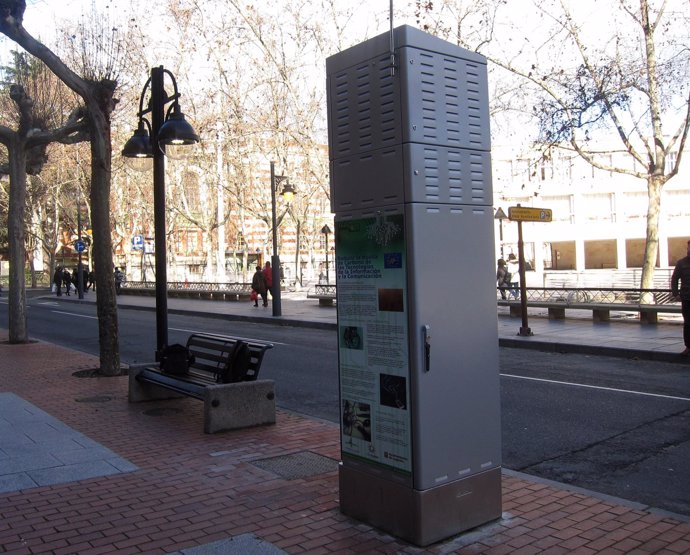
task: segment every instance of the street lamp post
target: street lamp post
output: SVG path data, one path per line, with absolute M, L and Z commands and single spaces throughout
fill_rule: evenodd
M 167 294 L 167 263 L 165 201 L 165 145 L 190 145 L 198 142 L 199 138 L 190 124 L 185 120 L 178 101 L 180 96 L 174 74 L 160 66 L 153 68 L 140 96 L 138 116 L 138 129 L 125 145 L 122 152 L 123 157 L 137 159 L 153 159 L 154 225 L 156 311 L 156 329 L 157 337 L 156 360 L 160 360 L 161 351 L 168 345 Z M 174 94 L 168 95 L 164 87 L 165 75 L 171 79 Z M 148 90 L 149 105 L 144 109 L 144 101 Z M 166 113 L 165 107 L 169 102 L 173 102 Z M 146 117 L 150 113 L 150 122 Z
M 77 213 L 77 226 L 78 230 L 77 233 L 78 237 L 77 246 L 78 257 L 77 274 L 77 291 L 79 299 L 83 299 L 84 295 L 83 278 L 84 278 L 82 264 L 82 252 L 83 248 L 82 235 L 81 208 L 81 187 L 79 186 L 78 190 Z
M 326 283 L 329 284 L 329 257 L 328 259 L 329 245 L 328 236 L 332 231 L 326 223 L 320 231 L 325 235 L 325 252 L 326 274 Z
M 285 181 L 284 189 L 281 193 L 289 203 L 294 193 L 294 189 L 289 183 L 289 177 L 275 174 L 275 164 L 271 160 L 270 165 L 271 191 L 272 219 L 272 241 L 273 251 L 271 259 L 272 273 L 272 286 L 271 290 L 272 300 L 272 316 L 282 316 L 280 272 L 280 260 L 278 252 L 277 219 L 277 213 L 276 196 L 277 188 L 280 182 Z

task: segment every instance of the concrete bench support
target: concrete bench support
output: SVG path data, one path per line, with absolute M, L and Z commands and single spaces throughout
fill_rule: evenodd
M 136 379 L 139 371 L 147 367 L 155 366 L 158 363 L 148 363 L 150 364 L 133 365 L 129 367 L 128 374 L 128 399 L 130 403 L 135 403 L 149 401 L 172 399 L 182 398 L 184 395 L 154 384 L 142 382 Z
M 204 432 L 210 434 L 223 431 L 276 423 L 275 385 L 273 380 L 257 380 L 235 383 L 208 385 L 204 387 L 202 400 L 204 404 Z M 141 365 L 129 369 L 129 403 L 182 398 L 186 396 L 161 386 L 137 380 L 137 368 L 142 369 L 146 365 Z
M 634 304 L 612 303 L 574 302 L 570 303 L 551 301 L 528 301 L 528 308 L 547 308 L 549 320 L 564 320 L 566 309 L 585 310 L 591 310 L 593 322 L 609 322 L 611 318 L 611 311 L 638 312 L 640 323 L 649 324 L 658 324 L 658 313 L 681 313 L 681 306 L 677 304 L 645 305 Z M 497 300 L 498 306 L 509 306 L 510 317 L 522 317 L 521 308 L 519 301 Z
M 606 322 L 610 321 L 610 310 L 608 309 L 598 308 L 600 309 L 592 309 L 592 315 L 593 321 L 598 322 Z
M 205 388 L 204 393 L 204 432 L 210 434 L 222 431 L 276 423 L 275 389 L 273 380 L 257 380 L 255 381 L 213 385 Z
M 548 308 L 548 316 L 549 320 L 565 320 L 565 308 L 557 307 Z
M 640 310 L 640 322 L 648 324 L 658 324 L 658 312 L 654 310 Z

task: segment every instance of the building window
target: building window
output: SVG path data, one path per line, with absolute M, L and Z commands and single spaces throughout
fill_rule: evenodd
M 665 191 L 662 198 L 662 209 L 665 216 L 669 218 L 677 218 L 690 216 L 690 190 L 679 190 L 675 191 Z
M 676 163 L 677 159 L 677 152 L 671 152 L 666 156 L 665 163 L 666 167 L 666 171 L 669 171 L 673 169 Z
M 552 180 L 554 176 L 553 161 L 551 160 L 546 160 L 542 159 L 540 163 L 539 170 L 540 181 Z
M 573 178 L 573 168 L 574 164 L 573 157 L 568 156 L 560 158 L 559 163 L 556 167 L 557 177 L 567 183 L 571 183 Z
M 623 210 L 624 210 L 626 220 L 636 220 L 642 218 L 646 218 L 648 206 L 648 196 L 646 192 L 627 192 L 623 194 L 624 204 Z
M 241 252 L 242 252 L 247 249 L 247 245 L 242 231 L 238 231 L 237 234 L 236 242 L 236 246 L 235 250 Z
M 602 165 L 609 167 L 613 166 L 613 158 L 611 154 L 599 154 L 594 157 L 594 161 Z M 609 170 L 603 170 L 592 165 L 591 168 L 592 171 L 591 176 L 593 178 L 599 177 L 608 174 L 609 177 L 613 177 L 613 172 Z
M 530 161 L 527 159 L 518 159 L 512 161 L 512 177 L 517 180 L 531 181 L 531 174 Z
M 561 195 L 557 196 L 543 196 L 540 204 L 545 208 L 550 208 L 552 211 L 552 220 L 555 222 L 574 223 L 574 217 L 573 200 L 572 195 Z
M 199 232 L 198 232 L 193 231 L 189 233 L 188 245 L 189 244 L 190 251 L 195 252 L 197 252 L 200 248 L 199 236 Z
M 613 195 L 609 193 L 601 193 L 597 194 L 587 194 L 583 195 L 583 218 L 586 220 L 613 222 Z

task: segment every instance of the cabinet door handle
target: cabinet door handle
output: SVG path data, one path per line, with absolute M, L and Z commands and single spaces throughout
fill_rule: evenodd
M 423 335 L 424 346 L 425 368 L 425 372 L 430 372 L 430 362 L 431 340 L 431 329 L 430 325 L 425 325 L 422 327 Z

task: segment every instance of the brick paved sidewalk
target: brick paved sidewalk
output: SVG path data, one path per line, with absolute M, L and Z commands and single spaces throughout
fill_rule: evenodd
M 127 403 L 127 378 L 80 378 L 72 376 L 75 371 L 96 366 L 94 357 L 49 344 L 8 345 L 6 331 L 0 330 L 0 392 L 12 392 L 138 466 L 137 471 L 0 495 L 0 553 L 166 553 L 250 534 L 288 553 L 608 553 L 690 553 L 690 524 L 665 515 L 510 473 L 503 474 L 503 520 L 422 550 L 342 515 L 338 509 L 337 461 L 339 457 L 338 426 L 279 410 L 277 425 L 211 435 L 203 434 L 202 404 L 192 398 L 132 405 Z M 280 462 L 297 453 L 326 464 L 321 470 L 302 477 L 281 475 Z M 267 469 L 267 463 L 278 461 L 278 467 Z

